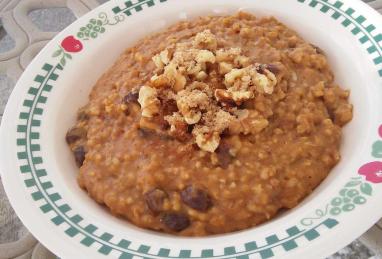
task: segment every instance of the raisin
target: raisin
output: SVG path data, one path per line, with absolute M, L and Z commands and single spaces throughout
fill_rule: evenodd
M 177 122 L 174 124 L 175 130 L 169 132 L 170 136 L 181 142 L 185 142 L 191 139 L 192 136 L 189 132 L 189 125 L 183 122 Z
M 170 126 L 168 122 L 164 119 L 164 116 L 154 116 L 156 117 L 152 118 L 152 122 L 158 125 L 158 130 L 166 130 L 170 128 Z
M 160 220 L 165 226 L 171 230 L 178 232 L 183 230 L 190 226 L 190 221 L 188 217 L 188 216 L 183 213 L 175 212 L 167 212 L 162 215 Z
M 268 70 L 274 74 L 278 74 L 276 73 L 280 72 L 280 70 L 278 66 L 274 64 L 268 64 L 266 67 Z
M 223 109 L 228 111 L 229 110 L 233 108 L 238 106 L 238 105 L 234 100 L 226 98 L 221 98 L 220 97 L 219 102 Z
M 77 120 L 82 121 L 90 120 L 89 119 L 90 117 L 85 110 L 80 110 L 77 115 Z
M 133 102 L 137 102 L 138 101 L 139 93 L 137 92 L 130 92 L 130 93 L 126 95 L 123 99 L 123 103 L 126 104 Z
M 222 142 L 219 146 L 216 152 L 218 159 L 218 164 L 221 168 L 226 169 L 227 169 L 233 158 L 229 152 L 230 148 L 230 146 L 224 142 Z
M 72 144 L 81 139 L 86 137 L 86 130 L 83 128 L 74 127 L 67 132 L 66 137 L 66 141 L 68 144 Z
M 139 94 L 138 92 L 129 92 L 124 98 L 123 96 L 122 103 L 128 106 L 124 111 L 124 114 L 129 117 L 130 113 L 131 106 L 129 106 L 128 105 L 132 103 L 136 103 L 138 102 Z
M 260 65 L 256 68 L 257 72 L 261 74 L 265 74 L 265 69 L 266 69 L 273 73 L 273 74 L 277 74 L 279 71 L 279 67 L 278 69 L 277 65 L 273 64 L 262 64 Z
M 163 210 L 163 206 L 164 200 L 168 197 L 167 193 L 162 190 L 158 189 L 154 189 L 144 194 L 145 199 L 147 206 L 150 210 L 152 212 L 155 214 L 159 213 Z
M 185 188 L 185 189 L 181 191 L 181 198 L 184 203 L 188 206 L 196 210 L 204 212 L 208 210 L 212 205 L 212 201 L 208 193 L 201 189 L 199 189 L 191 185 L 190 185 Z
M 84 147 L 82 146 L 78 146 L 80 147 L 76 147 L 73 151 L 74 156 L 77 166 L 80 167 L 82 166 L 85 159 L 85 157 L 86 153 Z
M 138 135 L 142 138 L 150 138 L 154 136 L 155 135 L 155 131 L 151 129 L 143 128 L 138 128 Z
M 256 67 L 256 71 L 261 74 L 265 74 L 265 70 L 267 67 L 267 65 L 265 64 L 260 64 L 260 65 Z
M 194 130 L 195 125 L 188 125 L 187 128 L 187 133 L 192 134 L 193 128 Z
M 173 113 L 178 111 L 178 108 L 175 100 L 169 100 L 167 101 L 162 101 L 162 110 L 163 116 L 172 115 Z

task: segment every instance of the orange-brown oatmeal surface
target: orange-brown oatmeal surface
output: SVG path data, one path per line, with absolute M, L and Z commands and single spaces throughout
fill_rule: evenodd
M 123 53 L 117 61 L 99 80 L 91 92 L 89 103 L 79 111 L 76 125 L 68 131 L 66 139 L 80 168 L 78 183 L 95 201 L 108 207 L 112 214 L 123 217 L 139 227 L 185 236 L 199 236 L 230 232 L 253 227 L 274 217 L 280 210 L 293 208 L 323 180 L 340 159 L 341 127 L 352 119 L 352 105 L 348 103 L 349 92 L 338 87 L 322 50 L 299 37 L 295 32 L 273 18 L 258 18 L 245 12 L 231 16 L 215 17 L 210 16 L 177 23 L 164 31 L 143 39 Z

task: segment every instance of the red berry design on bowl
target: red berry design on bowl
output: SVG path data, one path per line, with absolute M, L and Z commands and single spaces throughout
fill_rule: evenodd
M 364 165 L 359 169 L 358 173 L 361 175 L 362 175 L 366 176 L 366 180 L 373 183 L 382 183 L 382 162 L 376 161 L 375 162 L 371 162 Z
M 60 57 L 60 59 L 59 63 L 61 66 L 65 66 L 67 59 L 72 59 L 72 55 L 68 53 L 75 53 L 79 52 L 83 49 L 83 45 L 81 41 L 77 40 L 74 36 L 67 36 L 61 43 L 58 50 L 57 50 L 53 53 L 52 57 L 57 58 L 55 57 Z
M 75 36 L 68 36 L 62 41 L 61 45 L 64 50 L 68 52 L 75 53 L 75 52 L 79 52 L 83 49 L 83 45 L 82 45 L 81 41 L 78 40 L 73 37 Z

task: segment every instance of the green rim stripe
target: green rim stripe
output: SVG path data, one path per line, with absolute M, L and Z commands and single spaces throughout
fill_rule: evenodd
M 130 16 L 132 15 L 132 10 L 135 10 L 135 12 L 139 12 L 142 11 L 144 5 L 147 5 L 147 7 L 151 7 L 155 5 L 154 0 L 139 0 L 138 3 L 134 4 L 130 1 L 127 1 L 123 4 L 125 5 L 122 9 L 118 6 L 112 9 L 112 10 L 114 13 L 118 13 L 123 12 L 125 15 Z M 160 2 L 164 2 L 168 0 L 160 0 Z
M 343 6 L 343 2 L 337 1 L 333 6 L 325 0 L 311 0 L 311 4 L 313 2 L 315 6 L 319 3 L 323 6 L 326 6 L 334 11 L 332 18 L 337 19 L 341 16 L 345 18 L 342 23 L 343 27 L 348 27 L 351 23 L 354 27 L 351 31 L 353 35 L 358 35 L 361 31 L 363 35 L 359 40 L 361 44 L 366 44 L 364 43 L 368 42 L 373 45 L 367 48 L 368 53 L 373 53 L 378 52 L 379 57 L 373 59 L 375 65 L 380 65 L 379 61 L 382 56 L 381 41 L 382 43 L 382 34 L 380 33 L 374 36 L 370 34 L 375 30 L 375 26 L 371 24 L 366 27 L 362 24 L 367 20 L 363 15 L 355 16 L 355 10 L 352 8 L 348 8 L 344 11 L 339 8 Z M 378 68 L 378 75 L 382 78 L 382 68 Z M 324 10 L 321 7 L 321 12 L 325 13 L 328 11 L 325 7 Z M 300 2 L 306 2 L 306 0 L 297 0 Z

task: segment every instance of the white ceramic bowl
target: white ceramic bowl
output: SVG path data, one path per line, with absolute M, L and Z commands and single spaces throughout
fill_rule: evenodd
M 382 215 L 381 197 L 382 193 L 382 110 L 382 18 L 368 6 L 357 0 L 336 1 L 328 0 L 269 0 L 265 1 L 243 0 L 149 0 L 131 1 L 113 0 L 84 16 L 55 37 L 34 60 L 20 79 L 8 103 L 1 128 L 1 144 L 0 155 L 2 179 L 10 200 L 19 217 L 32 233 L 46 246 L 62 258 L 102 258 L 109 257 L 130 258 L 134 257 L 157 258 L 268 258 L 272 257 L 289 258 L 319 258 L 329 255 L 354 240 L 375 223 Z M 140 229 L 125 221 L 112 216 L 103 208 L 90 199 L 76 184 L 77 169 L 64 140 L 66 130 L 74 123 L 76 110 L 87 102 L 88 93 L 102 73 L 110 67 L 122 51 L 146 35 L 160 30 L 177 21 L 207 14 L 229 14 L 243 9 L 259 16 L 272 15 L 294 29 L 308 41 L 320 46 L 327 54 L 338 83 L 351 90 L 351 101 L 354 105 L 354 120 L 344 128 L 341 162 L 318 188 L 296 208 L 258 227 L 236 233 L 200 238 L 185 238 L 156 233 Z M 101 20 L 99 31 L 86 36 L 82 27 L 95 21 Z M 343 200 L 344 189 L 356 189 L 357 198 Z

